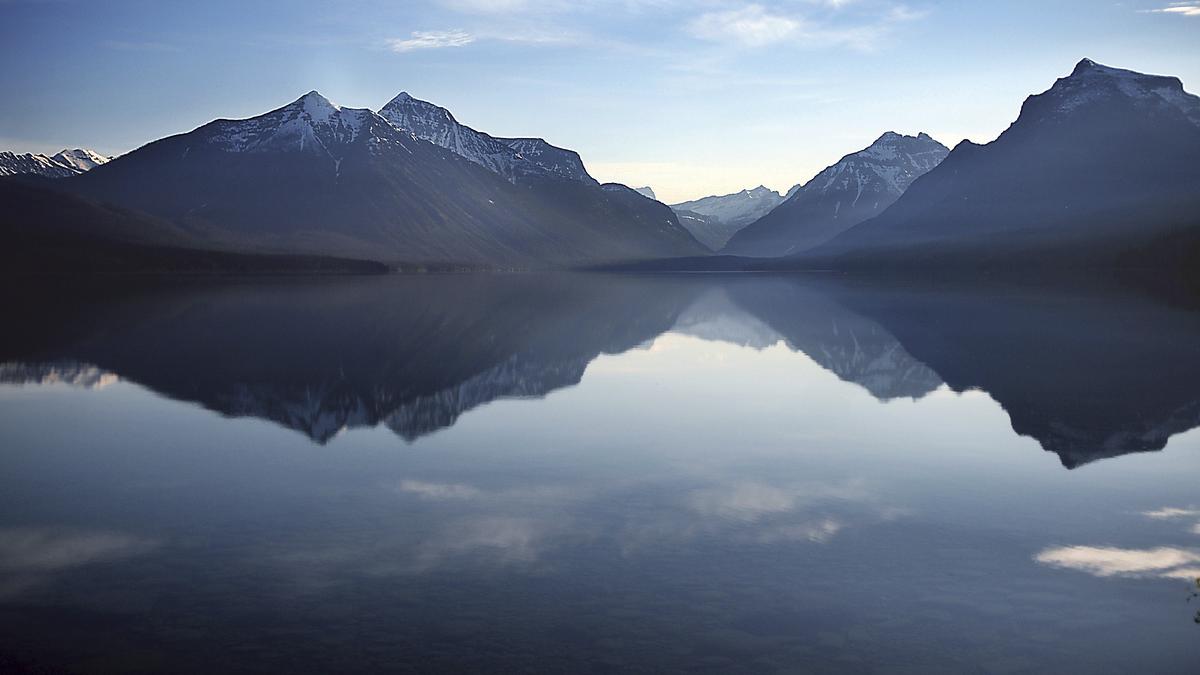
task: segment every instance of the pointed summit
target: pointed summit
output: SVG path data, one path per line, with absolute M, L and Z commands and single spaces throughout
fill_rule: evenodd
M 1076 66 L 1073 71 L 1072 75 L 1078 75 L 1095 68 L 1099 65 L 1094 61 L 1088 58 L 1083 58 Z
M 457 121 L 450 111 L 435 104 L 413 97 L 406 92 L 402 92 L 380 109 L 379 114 L 393 126 L 417 137 L 445 148 L 514 182 L 529 177 L 564 179 L 595 184 L 575 152 L 553 146 L 541 139 L 531 138 L 498 138 L 471 128 Z
M 1050 89 L 1027 100 L 1014 127 L 1052 120 L 1067 121 L 1081 114 L 1096 115 L 1113 115 L 1120 111 L 1140 115 L 1148 113 L 1171 116 L 1182 115 L 1195 125 L 1200 126 L 1200 99 L 1184 91 L 1181 81 L 1175 77 L 1154 75 L 1103 65 L 1089 59 L 1082 59 L 1069 76 L 1058 79 Z
M 436 138 L 443 138 L 454 129 L 460 126 L 449 110 L 432 103 L 413 97 L 403 90 L 380 109 L 379 114 L 395 126 L 416 136 L 440 145 Z
M 985 145 L 960 144 L 945 162 L 918 181 L 886 211 L 811 252 L 812 257 L 838 257 L 842 264 L 922 265 L 993 265 L 1009 269 L 1022 264 L 1038 270 L 1070 268 L 1140 267 L 1158 272 L 1169 266 L 1191 269 L 1188 251 L 1194 251 L 1200 179 L 1200 98 L 1184 92 L 1178 79 L 1113 68 L 1085 59 L 1046 91 L 1028 98 L 1017 120 L 995 140 Z
M 312 90 L 295 101 L 292 105 L 301 108 L 315 122 L 326 121 L 341 109 L 323 96 L 317 90 Z
M 784 202 L 734 235 L 722 252 L 731 254 L 758 257 L 773 257 L 794 254 L 821 244 L 854 226 L 879 214 L 898 199 L 914 181 L 936 167 L 949 153 L 948 149 L 927 135 L 907 136 L 889 130 L 863 150 L 847 155 L 802 186 L 791 191 Z

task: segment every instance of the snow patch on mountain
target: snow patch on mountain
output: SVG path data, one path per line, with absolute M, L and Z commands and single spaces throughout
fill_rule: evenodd
M 378 139 L 380 130 L 391 129 L 386 121 L 368 109 L 341 108 L 315 91 L 311 91 L 288 105 L 260 116 L 242 120 L 221 120 L 211 123 L 213 133 L 207 137 L 207 142 L 225 151 L 233 153 L 279 151 L 294 151 L 328 155 L 336 160 L 340 155 L 338 148 L 355 143 L 367 131 L 371 140 Z M 402 140 L 395 133 L 386 135 L 385 140 Z
M 948 149 L 925 133 L 908 136 L 889 131 L 883 134 L 865 149 L 847 155 L 798 188 L 789 191 L 790 196 L 762 218 L 735 234 L 725 249 L 729 254 L 768 257 L 788 255 L 808 249 L 881 212 L 897 200 L 915 180 L 939 165 L 949 153 Z
M 1047 91 L 1029 100 L 1035 106 L 1046 100 L 1053 102 L 1049 108 L 1055 116 L 1065 116 L 1083 107 L 1121 97 L 1129 99 L 1142 108 L 1172 108 L 1182 113 L 1194 124 L 1200 127 L 1200 98 L 1185 91 L 1181 82 L 1177 77 L 1149 75 L 1099 64 L 1089 59 L 1083 59 L 1069 76 L 1060 79 Z
M 541 139 L 531 138 L 498 138 L 471 128 L 458 122 L 449 110 L 402 92 L 380 110 L 379 114 L 395 127 L 411 134 L 416 137 L 447 149 L 514 182 L 527 177 L 545 177 L 594 183 L 576 152 L 554 146 Z
M 676 204 L 671 207 L 678 212 L 683 211 L 694 213 L 716 219 L 732 227 L 737 227 L 747 225 L 763 216 L 783 201 L 783 197 L 773 190 L 761 185 L 755 188 L 721 196 L 712 196 Z
M 81 174 L 111 160 L 89 149 L 76 148 L 78 149 L 65 149 L 51 156 L 31 153 L 18 154 L 11 152 L 0 152 L 0 176 L 34 174 L 50 178 L 61 178 Z

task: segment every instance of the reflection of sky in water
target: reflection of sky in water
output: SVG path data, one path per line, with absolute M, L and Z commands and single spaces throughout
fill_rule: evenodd
M 351 429 L 318 446 L 296 432 L 257 418 L 225 418 L 187 403 L 164 399 L 122 378 L 97 391 L 54 384 L 0 387 L 0 423 L 5 447 L 0 492 L 0 620 L 21 635 L 26 656 L 95 665 L 109 643 L 120 652 L 143 646 L 164 663 L 208 656 L 206 663 L 304 670 L 417 661 L 434 668 L 538 666 L 547 670 L 646 664 L 647 668 L 769 671 L 808 666 L 854 671 L 966 672 L 981 664 L 986 671 L 1186 671 L 1200 653 L 1185 586 L 1200 566 L 1196 477 L 1200 464 L 1200 431 L 1178 434 L 1161 453 L 1117 457 L 1067 471 L 1033 439 L 1014 434 L 1007 412 L 982 390 L 956 393 L 940 383 L 925 397 L 871 395 L 883 382 L 849 383 L 756 323 L 732 331 L 728 313 L 721 328 L 703 316 L 630 350 L 591 360 L 580 383 L 536 399 L 498 399 L 474 408 L 451 425 L 407 444 L 384 426 Z M 78 651 L 56 651 L 66 638 Z

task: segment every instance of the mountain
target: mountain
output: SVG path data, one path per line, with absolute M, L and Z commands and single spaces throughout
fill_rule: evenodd
M 637 192 L 642 195 L 648 198 L 653 200 L 657 200 L 657 196 L 652 188 L 648 186 L 637 188 L 632 188 Z
M 1180 80 L 1107 67 L 1086 59 L 1044 93 L 1027 98 L 1016 121 L 994 141 L 983 146 L 964 141 L 938 167 L 920 179 L 886 212 L 849 230 L 807 256 L 837 265 L 1029 266 L 1044 269 L 1071 267 L 1141 267 L 1191 269 L 1200 261 L 1200 99 L 1184 91 Z
M 949 153 L 948 149 L 923 132 L 916 137 L 887 132 L 866 149 L 846 156 L 803 185 L 793 189 L 786 201 L 733 236 L 722 252 L 734 255 L 769 257 L 788 255 L 809 249 L 882 212 L 897 200 L 915 180 L 937 166 Z
M 680 224 L 691 233 L 699 241 L 712 251 L 718 251 L 737 230 L 737 227 L 731 226 L 712 216 L 707 216 L 691 211 L 673 209 Z
M 732 226 L 745 226 L 760 218 L 782 202 L 782 197 L 776 192 L 764 186 L 759 186 L 755 188 L 721 196 L 711 196 L 672 205 L 673 209 L 697 213 L 715 218 Z
M 111 157 L 105 157 L 89 149 L 80 149 L 65 149 L 54 155 L 51 159 L 61 164 L 68 165 L 75 168 L 81 173 L 92 169 L 111 160 Z
M 677 214 L 688 214 L 688 223 L 682 223 L 701 241 L 714 250 L 719 250 L 737 231 L 764 216 L 784 200 L 778 193 L 763 186 L 722 196 L 711 196 L 672 205 Z
M 107 162 L 111 158 L 107 158 L 87 149 L 65 149 L 55 155 L 49 156 L 42 154 L 0 152 L 0 176 L 32 174 L 50 178 L 61 178 L 80 174 Z
M 380 115 L 398 128 L 411 133 L 417 137 L 449 150 L 514 182 L 530 177 L 553 178 L 596 184 L 595 180 L 588 174 L 578 153 L 554 146 L 541 139 L 527 138 L 497 138 L 459 123 L 447 109 L 413 97 L 402 91 L 379 111 Z
M 560 157 L 547 149 L 536 161 L 466 133 L 442 141 L 476 153 L 471 159 L 419 138 L 370 110 L 338 107 L 314 91 L 283 107 L 248 120 L 216 120 L 193 131 L 158 140 L 66 182 L 63 187 L 90 199 L 146 214 L 229 247 L 245 251 L 296 254 L 320 254 L 411 264 L 458 264 L 493 267 L 530 267 L 696 253 L 703 250 L 677 222 L 645 229 L 645 218 L 633 218 L 627 205 L 613 203 L 596 182 L 568 179 Z
M 204 238 L 162 220 L 109 205 L 101 204 L 58 190 L 64 181 L 33 177 L 0 178 L 0 269 L 4 275 L 58 276 L 183 273 L 383 273 L 388 268 L 377 263 L 335 259 L 324 256 L 290 256 L 246 254 L 223 250 Z

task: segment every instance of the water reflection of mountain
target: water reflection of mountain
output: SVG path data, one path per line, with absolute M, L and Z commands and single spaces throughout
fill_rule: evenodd
M 328 280 L 312 283 L 278 282 L 167 289 L 13 298 L 13 328 L 0 337 L 0 379 L 10 382 L 90 382 L 100 375 L 131 380 L 175 399 L 193 401 L 225 415 L 267 418 L 323 443 L 346 427 L 385 425 L 408 441 L 454 424 L 467 411 L 499 398 L 540 396 L 578 383 L 594 357 L 629 350 L 669 330 L 759 349 L 781 342 L 879 399 L 921 398 L 944 384 L 955 390 L 982 389 L 1006 409 L 1016 432 L 1033 437 L 1071 468 L 1104 457 L 1163 448 L 1170 436 L 1200 425 L 1200 316 L 1128 293 L 977 288 L 937 289 L 770 276 L 644 278 L 609 275 L 491 275 Z
M 874 321 L 850 310 L 835 300 L 830 285 L 792 277 L 767 278 L 731 282 L 727 289 L 735 303 L 770 327 L 794 350 L 803 352 L 821 366 L 845 381 L 862 386 L 875 397 L 883 401 L 899 398 L 920 398 L 937 389 L 943 383 L 938 375 L 924 363 L 912 357 L 895 337 Z
M 975 388 L 986 392 L 1006 410 L 1016 433 L 1034 438 L 1070 469 L 1098 459 L 1137 452 L 1162 450 L 1170 437 L 1200 425 L 1200 315 L 1134 292 L 1117 289 L 1027 287 L 918 288 L 840 285 L 828 288 L 830 295 L 841 305 L 875 321 L 957 392 Z
M 669 329 L 691 292 L 690 287 L 667 280 L 654 284 L 651 293 L 636 279 L 571 276 L 422 276 L 297 283 L 264 283 L 110 295 L 25 302 L 24 332 L 3 338 L 0 362 L 24 362 L 32 377 L 46 370 L 45 364 L 87 363 L 176 399 L 194 401 L 225 415 L 267 418 L 324 443 L 344 428 L 385 424 L 408 441 L 450 425 L 466 410 L 499 398 L 537 396 L 578 383 L 588 363 L 602 353 L 618 353 L 634 347 Z

